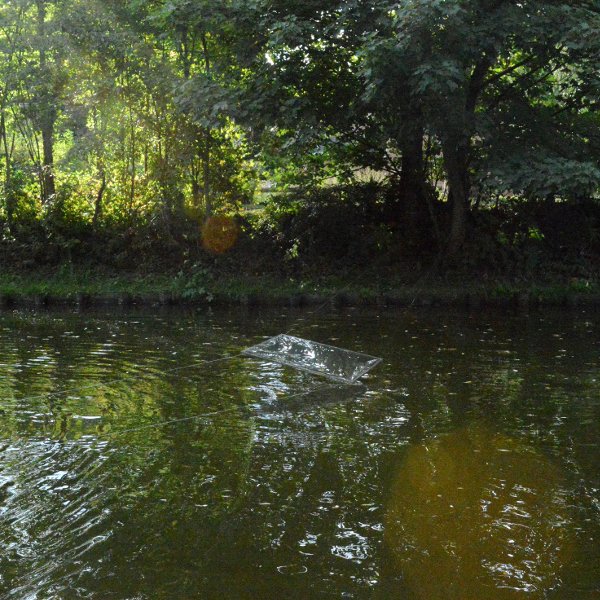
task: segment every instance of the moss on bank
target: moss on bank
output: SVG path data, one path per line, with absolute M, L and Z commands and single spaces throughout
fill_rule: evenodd
M 312 281 L 272 276 L 237 277 L 229 276 L 215 277 L 205 272 L 188 275 L 116 275 L 101 273 L 34 272 L 26 274 L 0 274 L 0 307 L 7 308 L 26 306 L 42 307 L 52 305 L 88 306 L 95 305 L 220 305 L 225 304 L 311 306 L 327 303 L 339 306 L 374 305 L 379 306 L 461 306 L 475 309 L 486 306 L 499 306 L 526 309 L 542 306 L 600 306 L 600 282 L 573 280 L 566 282 L 519 282 L 493 281 L 449 282 L 429 277 L 423 277 L 413 282 L 405 282 L 401 278 L 383 279 L 365 272 L 364 277 L 331 277 Z

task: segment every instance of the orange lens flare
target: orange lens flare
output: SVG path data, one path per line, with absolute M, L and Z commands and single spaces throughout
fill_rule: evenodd
M 390 494 L 386 518 L 386 542 L 414 598 L 430 600 L 507 600 L 524 596 L 541 599 L 560 582 L 560 572 L 571 559 L 574 541 L 574 526 L 562 488 L 560 471 L 552 462 L 525 443 L 491 431 L 482 426 L 470 427 L 409 448 L 406 452 Z
M 235 245 L 239 236 L 239 226 L 233 218 L 221 215 L 209 217 L 202 227 L 202 246 L 208 251 L 214 254 L 222 254 L 232 249 Z

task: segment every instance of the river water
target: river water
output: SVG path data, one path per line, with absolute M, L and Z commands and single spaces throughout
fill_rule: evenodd
M 15 312 L 0 314 L 0 598 L 188 599 L 193 598 L 384 598 L 429 599 L 600 598 L 600 322 L 593 312 L 547 312 L 533 313 L 351 309 L 296 312 L 284 309 L 189 311 L 157 311 Z M 318 377 L 238 355 L 241 349 L 292 327 L 297 335 L 384 358 L 359 386 L 327 385 Z

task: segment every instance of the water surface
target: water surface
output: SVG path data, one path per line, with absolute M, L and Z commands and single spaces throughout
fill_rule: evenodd
M 94 598 L 103 599 L 335 597 L 360 598 L 597 598 L 600 593 L 600 328 L 597 314 L 564 312 L 534 314 L 350 310 L 293 312 L 281 309 L 238 311 L 13 312 L 0 316 L 0 598 Z M 338 385 L 292 369 L 239 356 L 241 349 L 295 326 L 292 334 L 382 357 L 384 362 L 357 386 Z

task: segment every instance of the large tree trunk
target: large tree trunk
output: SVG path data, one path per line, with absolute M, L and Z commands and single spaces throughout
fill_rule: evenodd
M 211 157 L 211 153 L 212 137 L 210 129 L 206 127 L 205 134 L 204 150 L 202 155 L 203 175 L 203 191 L 205 210 L 205 216 L 208 217 L 212 216 L 213 210 L 212 201 L 211 178 L 211 167 L 210 163 Z
M 56 192 L 55 185 L 53 148 L 54 142 L 54 127 L 56 120 L 56 112 L 49 83 L 44 86 L 40 106 L 40 127 L 42 138 L 42 172 L 41 181 L 42 185 L 41 196 L 42 205 L 54 198 Z M 47 78 L 47 65 L 45 43 L 46 45 L 46 0 L 37 0 L 38 33 L 39 41 L 39 64 L 41 76 Z
M 455 128 L 448 133 L 442 141 L 442 147 L 449 188 L 449 197 L 451 204 L 451 223 L 447 249 L 448 255 L 454 255 L 460 250 L 464 243 L 466 237 L 467 217 L 469 210 L 470 180 L 469 176 L 470 148 L 472 137 L 475 131 L 475 115 L 478 98 L 485 85 L 485 79 L 495 59 L 494 55 L 484 55 L 474 67 L 465 90 L 464 109 L 454 116 L 454 121 L 451 126 Z M 452 119 L 452 114 L 447 117 Z
M 386 220 L 398 229 L 403 238 L 404 244 L 414 249 L 423 247 L 431 243 L 433 227 L 426 196 L 425 165 L 423 144 L 424 140 L 424 129 L 422 117 L 420 110 L 414 107 L 407 106 L 402 109 L 403 114 L 407 115 L 397 133 L 396 138 L 401 157 L 401 168 L 395 194 L 393 199 L 386 208 Z
M 130 155 L 127 160 L 129 172 L 129 217 L 133 217 L 136 188 L 136 170 L 137 166 L 136 161 L 137 146 L 136 125 L 132 107 L 130 103 L 129 108 L 129 119 L 130 141 L 129 147 Z M 159 147 L 159 155 L 160 153 L 160 145 Z
M 449 200 L 451 204 L 451 221 L 447 249 L 448 255 L 455 255 L 463 246 L 466 236 L 466 230 L 469 201 L 469 191 L 470 187 L 468 169 L 468 147 L 467 142 L 458 143 L 454 142 L 446 142 L 443 147 L 444 159 L 449 185 Z
M 106 190 L 107 184 L 106 174 L 105 169 L 102 164 L 100 167 L 101 184 L 97 193 L 94 205 L 94 213 L 92 222 L 92 226 L 95 231 L 97 229 L 99 220 L 102 214 L 103 200 L 104 194 Z
M 211 169 L 212 133 L 210 127 L 206 127 L 204 131 L 204 147 L 202 155 L 203 181 L 203 191 L 205 210 L 205 217 L 210 217 L 213 212 L 211 181 L 212 174 Z M 207 76 L 211 76 L 211 64 L 206 34 L 202 34 L 202 44 L 205 72 Z
M 54 198 L 56 191 L 55 185 L 54 164 L 53 150 L 54 138 L 54 118 L 49 118 L 44 120 L 42 127 L 43 157 L 43 163 L 42 167 L 43 171 L 42 176 L 43 185 L 42 202 L 46 203 L 50 201 Z
M 405 131 L 401 143 L 402 160 L 401 165 L 401 176 L 399 190 L 409 234 L 417 239 L 421 237 L 429 223 L 429 217 L 425 195 L 426 193 L 423 147 L 424 131 L 421 121 L 416 119 Z
M 5 160 L 5 169 L 4 186 L 6 205 L 7 224 L 10 232 L 13 233 L 14 225 L 14 214 L 16 207 L 15 193 L 13 189 L 12 174 L 12 146 L 8 141 L 8 135 L 4 110 L 3 109 L 0 118 L 0 130 Z

